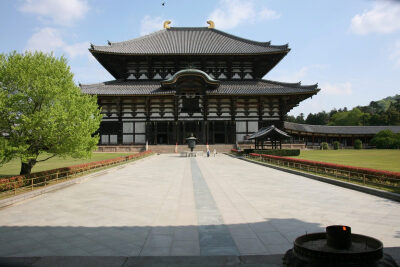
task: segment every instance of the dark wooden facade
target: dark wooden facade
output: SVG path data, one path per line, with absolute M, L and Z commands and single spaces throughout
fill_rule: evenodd
M 245 137 L 255 132 L 260 128 L 271 125 L 282 128 L 286 112 L 278 112 L 283 109 L 281 97 L 242 97 L 238 96 L 222 97 L 214 97 L 202 96 L 200 110 L 189 115 L 186 111 L 182 113 L 184 96 L 168 97 L 139 97 L 99 96 L 98 101 L 104 115 L 100 130 L 102 144 L 123 144 L 128 145 L 138 143 L 144 143 L 147 139 L 150 144 L 183 144 L 191 132 L 203 143 L 220 143 L 231 144 L 243 141 Z

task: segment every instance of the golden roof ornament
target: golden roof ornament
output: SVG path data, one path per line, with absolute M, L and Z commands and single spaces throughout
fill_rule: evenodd
M 208 28 L 212 29 L 215 28 L 215 24 L 212 20 L 208 20 L 207 23 L 209 24 Z
M 169 20 L 165 21 L 164 20 L 163 27 L 165 29 L 169 29 L 170 28 L 169 24 L 171 24 L 171 21 Z

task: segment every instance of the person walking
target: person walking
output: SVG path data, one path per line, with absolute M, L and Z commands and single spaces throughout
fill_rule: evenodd
M 211 156 L 210 155 L 210 151 L 208 147 L 207 149 L 207 157 Z
M 217 153 L 215 148 L 213 151 L 213 156 L 215 157 Z

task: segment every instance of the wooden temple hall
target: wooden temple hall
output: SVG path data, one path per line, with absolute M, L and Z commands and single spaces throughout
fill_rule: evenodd
M 109 42 L 105 46 L 91 45 L 89 50 L 102 66 L 116 79 L 94 84 L 79 85 L 85 94 L 97 95 L 99 105 L 104 116 L 99 130 L 100 138 L 100 145 L 126 145 L 143 144 L 147 142 L 151 145 L 162 144 L 184 144 L 187 137 L 192 133 L 198 139 L 200 144 L 233 144 L 242 142 L 259 129 L 272 125 L 282 129 L 286 114 L 303 100 L 315 95 L 319 90 L 316 84 L 304 86 L 299 83 L 289 83 L 267 80 L 262 78 L 279 63 L 290 50 L 287 45 L 273 45 L 269 42 L 258 42 L 238 37 L 216 29 L 212 21 L 208 21 L 209 27 L 170 27 L 170 21 L 166 21 L 162 30 L 137 38 L 121 42 Z

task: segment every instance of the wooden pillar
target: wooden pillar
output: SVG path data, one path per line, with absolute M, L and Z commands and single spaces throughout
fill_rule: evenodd
M 231 139 L 233 143 L 237 144 L 236 143 L 236 123 L 237 122 L 233 121 L 231 123 L 231 129 L 232 139 Z
M 123 143 L 123 130 L 122 113 L 123 109 L 122 108 L 121 98 L 117 97 L 115 103 L 116 101 L 116 106 L 118 119 L 118 123 L 117 138 L 117 144 L 120 145 Z
M 227 144 L 228 144 L 228 136 L 227 125 L 227 121 L 224 121 L 224 143 Z
M 176 144 L 177 143 L 179 139 L 178 138 L 178 123 L 179 122 L 175 121 L 173 123 L 173 137 L 172 139 L 174 143 L 172 144 Z
M 157 140 L 158 142 L 157 137 L 158 137 L 157 130 L 158 132 L 157 127 L 157 122 L 154 122 L 154 144 L 157 145 Z
M 183 132 L 182 139 L 182 144 L 186 143 L 185 142 L 186 134 L 185 121 L 182 121 L 182 134 Z
M 209 142 L 208 124 L 208 121 L 204 121 L 203 124 L 203 137 L 206 144 Z
M 215 144 L 215 121 L 212 121 L 212 125 L 211 138 L 212 144 Z
M 172 133 L 173 136 L 173 130 L 171 134 L 170 127 L 170 123 L 168 120 L 167 125 L 167 143 L 169 146 L 170 142 L 171 138 L 170 139 Z
M 152 141 L 154 140 L 150 140 L 153 135 L 153 134 L 151 131 L 151 125 L 152 127 L 150 120 L 150 99 L 149 97 L 145 97 L 145 107 L 146 125 L 146 140 L 148 143 L 149 144 L 153 144 Z
M 145 143 L 146 141 L 150 143 L 149 139 L 150 131 L 150 127 L 149 122 L 146 121 L 145 124 Z

